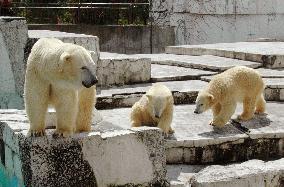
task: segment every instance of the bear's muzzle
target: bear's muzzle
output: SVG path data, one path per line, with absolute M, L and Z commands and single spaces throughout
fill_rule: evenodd
M 93 74 L 86 66 L 85 66 L 81 68 L 82 70 L 82 85 L 87 88 L 89 88 L 94 85 L 98 83 L 98 80 L 96 76 L 94 75 Z

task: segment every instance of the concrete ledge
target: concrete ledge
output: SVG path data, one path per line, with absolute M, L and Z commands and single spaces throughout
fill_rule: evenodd
M 26 138 L 27 130 L 29 125 L 25 116 L 25 112 L 16 110 L 2 110 L 0 113 L 0 133 L 1 163 L 7 173 L 11 176 L 16 176 L 17 180 L 26 186 L 74 186 L 79 184 L 83 186 L 150 186 L 155 185 L 162 186 L 166 186 L 166 172 L 165 168 L 166 160 L 164 152 L 164 139 L 161 132 L 155 128 L 147 128 L 123 129 L 112 124 L 106 121 L 102 121 L 92 127 L 92 132 L 76 134 L 70 138 L 62 138 L 52 136 L 54 129 L 46 129 L 47 136 L 35 138 Z
M 213 55 L 223 57 L 238 59 L 251 61 L 258 62 L 262 63 L 264 67 L 277 68 L 284 67 L 284 52 L 283 48 L 284 46 L 284 42 L 239 42 L 237 43 L 222 43 L 212 44 L 194 45 L 190 45 L 172 46 L 166 47 L 166 53 L 176 54 L 191 55 Z
M 235 66 L 240 65 L 247 66 L 253 68 L 257 68 L 262 66 L 262 64 L 254 62 L 248 61 L 229 58 L 220 57 L 216 56 L 208 55 L 197 56 L 193 56 L 185 54 L 180 55 L 170 54 L 166 54 L 163 53 L 159 54 L 141 54 L 131 55 L 133 56 L 143 58 L 151 58 L 151 62 L 154 64 L 166 65 L 175 66 L 179 66 L 187 68 L 191 68 L 219 72 L 226 70 Z M 171 46 L 166 48 L 167 49 L 172 49 Z M 183 47 L 181 46 L 174 46 L 177 47 Z M 202 72 L 205 73 L 207 72 Z

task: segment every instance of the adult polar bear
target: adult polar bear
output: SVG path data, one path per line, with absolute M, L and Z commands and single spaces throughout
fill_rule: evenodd
M 34 136 L 41 136 L 45 134 L 45 118 L 48 106 L 51 105 L 55 107 L 57 119 L 56 133 L 65 137 L 72 135 L 74 131 L 76 132 L 89 131 L 91 127 L 92 112 L 95 102 L 95 85 L 97 82 L 96 73 L 96 64 L 91 57 L 91 53 L 84 48 L 78 45 L 63 42 L 57 39 L 49 38 L 42 38 L 35 43 L 28 58 L 24 89 L 25 101 L 25 107 L 30 123 L 29 135 Z

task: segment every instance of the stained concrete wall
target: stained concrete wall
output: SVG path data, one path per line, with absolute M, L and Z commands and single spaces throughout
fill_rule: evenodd
M 29 30 L 53 30 L 74 33 L 87 34 L 97 36 L 100 38 L 100 50 L 103 51 L 119 53 L 127 54 L 144 53 L 160 53 L 164 52 L 166 46 L 174 45 L 175 40 L 174 31 L 173 27 L 167 26 L 162 27 L 154 26 L 151 30 L 151 26 L 109 26 L 87 25 L 58 25 L 46 24 L 42 25 L 36 24 L 38 25 L 28 25 Z
M 284 1 L 280 0 L 213 0 L 209 1 L 205 0 L 154 0 L 153 5 L 152 14 L 155 25 L 164 26 L 175 26 L 175 45 L 188 44 L 200 44 L 209 43 L 232 42 L 252 40 L 258 38 L 271 38 L 283 41 L 284 37 L 282 20 L 284 19 Z
M 24 76 L 25 72 L 24 55 L 24 51 L 27 41 L 28 37 L 27 28 L 26 22 L 24 18 L 0 17 L 0 108 L 23 108 L 23 98 L 22 100 L 23 92 Z

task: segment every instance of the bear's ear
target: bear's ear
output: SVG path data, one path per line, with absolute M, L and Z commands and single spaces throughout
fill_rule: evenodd
M 214 101 L 214 96 L 212 94 L 208 94 L 208 96 L 207 96 L 210 103 L 213 103 Z
M 66 62 L 70 62 L 71 60 L 71 55 L 67 52 L 65 52 L 61 55 L 60 60 L 65 63 Z
M 58 71 L 61 72 L 63 71 L 64 67 L 64 66 L 66 63 L 67 62 L 71 62 L 71 55 L 69 53 L 65 52 L 63 52 L 60 57 L 60 59 L 58 63 Z
M 146 94 L 146 97 L 149 99 L 153 98 L 152 97 L 152 95 L 148 94 Z

